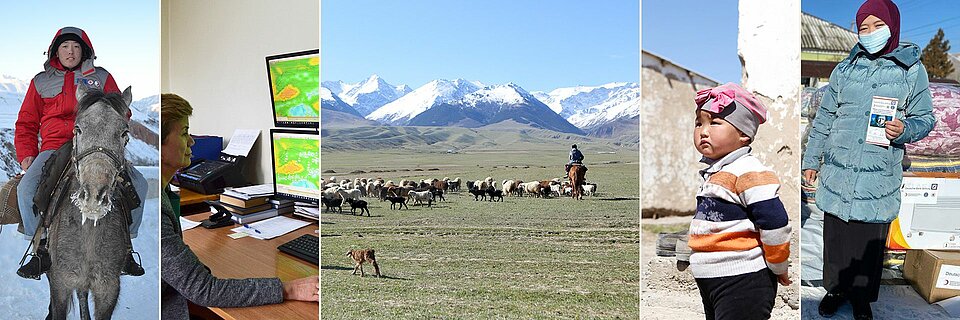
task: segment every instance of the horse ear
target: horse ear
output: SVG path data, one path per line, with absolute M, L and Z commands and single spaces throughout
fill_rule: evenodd
M 132 102 L 132 97 L 131 88 L 129 85 L 122 93 L 122 97 L 125 104 L 129 107 Z
M 76 99 L 78 102 L 82 100 L 87 94 L 90 89 L 86 85 L 82 83 L 78 83 L 76 87 Z

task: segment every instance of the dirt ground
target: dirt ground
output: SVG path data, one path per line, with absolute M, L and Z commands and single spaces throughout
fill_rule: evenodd
M 657 219 L 642 219 L 642 225 L 644 226 L 641 237 L 642 276 L 641 315 L 642 319 L 702 319 L 704 315 L 700 295 L 692 275 L 687 271 L 680 272 L 676 268 L 676 260 L 672 257 L 656 257 L 657 234 L 648 226 L 664 226 L 665 228 L 689 224 L 691 216 L 685 217 L 669 217 Z M 799 299 L 799 281 L 800 275 L 799 264 L 799 222 L 795 219 L 791 219 L 791 223 L 794 227 L 794 234 L 791 243 L 791 263 L 790 272 L 793 283 L 790 287 L 778 287 L 778 296 L 771 319 L 796 319 L 800 318 Z

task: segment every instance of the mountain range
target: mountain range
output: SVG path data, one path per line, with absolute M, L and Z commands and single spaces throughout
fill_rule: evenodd
M 398 126 L 449 126 L 473 128 L 487 126 L 506 121 L 530 127 L 568 133 L 583 134 L 608 137 L 615 132 L 620 133 L 627 132 L 638 137 L 639 131 L 640 91 L 638 83 L 610 83 L 597 86 L 581 86 L 558 88 L 548 92 L 528 92 L 519 85 L 512 83 L 488 86 L 476 81 L 436 79 L 412 91 L 405 85 L 393 86 L 375 74 L 359 83 L 352 84 L 341 81 L 324 81 L 321 106 L 324 113 L 335 115 L 322 120 L 324 125 L 351 126 L 344 125 L 343 121 L 352 122 L 358 125 L 368 125 L 359 116 L 383 125 Z

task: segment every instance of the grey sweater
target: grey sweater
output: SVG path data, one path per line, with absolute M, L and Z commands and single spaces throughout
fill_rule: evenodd
M 281 281 L 277 278 L 225 279 L 216 278 L 183 241 L 179 221 L 166 190 L 162 190 L 161 229 L 161 311 L 162 319 L 189 319 L 187 300 L 201 306 L 218 307 L 240 307 L 279 303 L 283 302 L 283 290 Z

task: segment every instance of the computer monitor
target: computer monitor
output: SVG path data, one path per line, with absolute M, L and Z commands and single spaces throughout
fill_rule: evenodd
M 308 130 L 270 129 L 271 139 L 272 159 L 275 195 L 279 198 L 319 204 L 321 182 L 320 177 L 320 137 L 318 131 Z
M 266 57 L 266 61 L 271 94 L 271 100 L 276 127 L 296 127 L 319 128 L 320 105 L 319 88 L 320 84 L 319 75 L 319 49 L 271 56 Z

